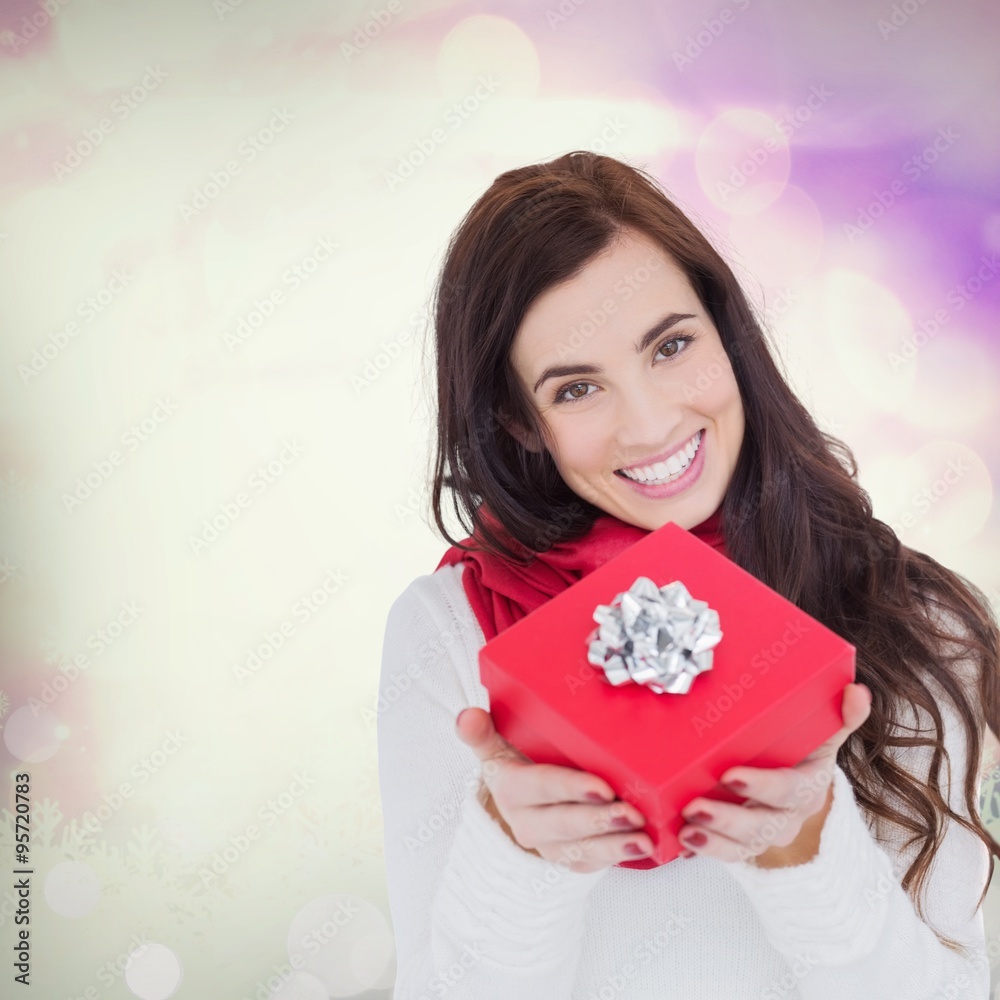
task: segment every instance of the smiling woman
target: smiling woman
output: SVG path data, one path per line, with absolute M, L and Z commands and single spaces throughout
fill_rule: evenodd
M 543 427 L 544 444 L 511 422 L 508 428 L 527 450 L 548 452 L 562 480 L 579 496 L 625 522 L 653 530 L 672 520 L 687 529 L 706 520 L 720 505 L 736 466 L 744 431 L 744 415 L 739 389 L 717 328 L 685 275 L 664 250 L 640 232 L 624 231 L 607 250 L 596 257 L 581 273 L 545 290 L 533 301 L 523 317 L 511 351 L 512 366 Z M 637 273 L 645 264 L 651 279 L 616 298 L 614 291 L 624 275 Z M 589 315 L 601 318 L 590 337 L 576 349 L 567 340 Z M 564 377 L 590 375 L 593 380 L 563 383 Z M 633 344 L 635 330 L 647 331 Z
M 990 981 L 980 906 L 999 850 L 977 812 L 984 727 L 1000 730 L 999 629 L 978 589 L 928 556 L 905 546 L 873 512 L 849 447 L 822 431 L 782 377 L 739 284 L 711 244 L 644 172 L 609 157 L 577 152 L 501 174 L 467 214 L 449 245 L 436 300 L 438 434 L 432 493 L 436 525 L 451 545 L 434 572 L 417 578 L 392 604 L 385 629 L 381 691 L 411 679 L 407 697 L 378 718 L 378 736 L 387 882 L 398 950 L 397 1000 L 445 990 L 454 997 L 572 998 L 610 990 L 620 997 L 986 998 Z M 843 691 L 841 730 L 794 768 L 734 767 L 721 777 L 744 801 L 695 798 L 682 809 L 690 860 L 654 865 L 644 817 L 596 774 L 532 762 L 498 736 L 478 670 L 478 652 L 486 641 L 667 521 L 686 528 L 856 647 L 858 681 Z M 444 518 L 445 491 L 470 537 L 452 538 Z

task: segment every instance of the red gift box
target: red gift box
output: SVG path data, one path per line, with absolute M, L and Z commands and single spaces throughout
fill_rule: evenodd
M 733 766 L 780 767 L 796 765 L 842 727 L 841 693 L 855 677 L 855 647 L 683 528 L 666 523 L 486 643 L 479 652 L 480 679 L 490 694 L 490 711 L 498 732 L 532 761 L 572 767 L 598 775 L 643 814 L 655 852 L 648 858 L 620 863 L 621 867 L 652 868 L 674 859 L 683 849 L 676 836 L 685 823 L 679 813 L 696 795 L 738 803 L 744 799 L 718 783 L 720 776 Z M 686 694 L 657 693 L 638 683 L 609 684 L 602 668 L 588 662 L 589 639 L 598 626 L 593 614 L 598 605 L 611 605 L 643 575 L 660 587 L 679 579 L 695 600 L 705 601 L 719 616 L 722 639 L 713 649 L 712 668 L 696 675 Z

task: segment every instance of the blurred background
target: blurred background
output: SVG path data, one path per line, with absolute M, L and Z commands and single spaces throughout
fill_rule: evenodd
M 450 232 L 499 172 L 579 148 L 603 152 L 651 171 L 732 263 L 767 323 L 786 373 L 823 425 L 853 447 L 877 513 L 908 543 L 963 574 L 1000 604 L 997 411 L 1000 368 L 999 40 L 994 7 L 985 0 L 944 5 L 915 0 L 810 5 L 762 0 L 610 3 L 606 0 L 374 0 L 370 3 L 311 0 L 4 0 L 0 5 L 0 515 L 2 867 L 14 866 L 15 775 L 30 775 L 32 987 L 44 998 L 389 998 L 395 955 L 384 882 L 375 734 L 382 629 L 389 604 L 416 575 L 432 572 L 445 548 L 426 513 L 433 391 L 427 302 Z M 9 958 L 18 899 L 7 877 L 0 896 L 3 953 Z M 1000 830 L 993 746 L 983 784 L 983 815 Z M 986 907 L 991 948 L 1000 952 L 1000 896 L 992 886 Z

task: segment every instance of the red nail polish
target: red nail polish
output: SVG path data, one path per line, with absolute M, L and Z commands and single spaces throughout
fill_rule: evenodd
M 624 845 L 624 850 L 626 853 L 634 856 L 643 855 L 647 853 L 635 842 L 629 842 Z
M 711 814 L 700 810 L 686 817 L 687 822 L 692 823 L 710 823 L 713 818 Z
M 707 837 L 702 831 L 695 831 L 686 835 L 681 839 L 685 842 L 695 847 L 700 847 L 707 843 Z
M 748 786 L 745 782 L 738 780 L 733 780 L 726 783 L 729 788 L 738 794 L 743 794 L 746 790 Z
M 605 797 L 598 793 L 592 791 L 586 793 L 586 797 L 589 801 L 601 803 L 605 803 L 608 801 Z

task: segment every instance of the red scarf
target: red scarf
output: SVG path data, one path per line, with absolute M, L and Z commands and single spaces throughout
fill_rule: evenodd
M 611 515 L 599 515 L 590 530 L 580 538 L 557 543 L 545 552 L 538 553 L 528 566 L 519 566 L 501 557 L 482 551 L 464 552 L 455 545 L 448 549 L 435 569 L 462 561 L 467 563 L 462 578 L 465 592 L 487 641 L 648 534 L 648 529 L 631 525 Z M 691 533 L 725 555 L 720 506 L 708 519 L 690 529 Z M 490 524 L 516 552 L 528 552 L 505 532 L 485 505 L 481 510 Z M 466 545 L 480 542 L 475 533 L 462 541 Z

